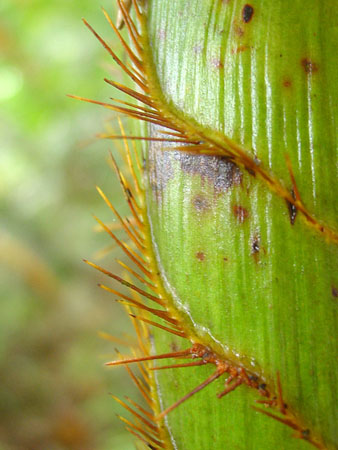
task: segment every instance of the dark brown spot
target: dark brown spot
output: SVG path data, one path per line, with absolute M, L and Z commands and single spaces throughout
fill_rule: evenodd
M 242 12 L 242 17 L 244 22 L 247 23 L 252 19 L 254 13 L 254 9 L 251 5 L 247 4 L 243 7 Z
M 245 166 L 245 170 L 252 176 L 256 177 L 256 173 L 251 167 L 247 166 Z
M 250 381 L 257 382 L 259 378 L 255 375 L 251 374 L 248 374 L 248 377 Z
M 306 440 L 310 438 L 310 430 L 308 429 L 303 430 L 301 432 L 302 438 Z
M 255 234 L 252 238 L 251 243 L 251 254 L 253 257 L 256 263 L 258 263 L 259 259 L 259 255 L 261 248 L 261 242 L 260 236 L 259 234 Z M 264 252 L 265 254 L 265 251 Z
M 265 396 L 269 396 L 267 388 L 267 385 L 264 383 L 262 383 L 258 385 L 258 389 L 261 395 Z
M 260 250 L 260 237 L 257 235 L 255 235 L 252 240 L 251 249 L 251 254 L 257 254 Z
M 132 192 L 131 192 L 129 188 L 126 188 L 126 193 L 128 197 L 129 198 L 133 198 Z
M 225 257 L 222 259 L 226 262 L 229 260 L 227 259 L 229 258 Z
M 297 213 L 297 209 L 294 204 L 293 204 L 289 202 L 288 201 L 288 205 L 290 221 L 291 225 L 294 225 Z
M 338 296 L 338 289 L 334 286 L 333 285 L 331 290 L 333 297 L 337 298 Z
M 199 194 L 198 194 L 192 200 L 194 208 L 199 212 L 204 212 L 210 209 L 210 203 L 203 195 Z
M 291 87 L 292 83 L 289 79 L 287 79 L 283 81 L 283 86 L 286 87 L 286 88 Z
M 233 163 L 224 157 L 201 155 L 195 155 L 176 151 L 173 156 L 180 162 L 181 168 L 183 172 L 193 175 L 198 175 L 201 177 L 203 185 L 207 181 L 213 186 L 216 194 L 228 191 L 232 187 L 241 185 L 242 175 L 238 167 Z
M 291 225 L 294 225 L 298 210 L 297 210 L 296 206 L 292 203 L 288 201 L 287 202 L 287 203 L 289 214 L 290 221 Z M 291 193 L 293 198 L 296 199 L 295 196 L 294 190 L 292 188 Z
M 311 60 L 307 58 L 303 58 L 301 61 L 302 67 L 303 65 L 304 70 L 307 74 L 311 74 L 317 72 L 318 70 L 318 65 L 314 62 Z
M 196 258 L 200 261 L 204 261 L 205 259 L 205 254 L 202 252 L 200 251 L 196 253 Z
M 247 209 L 239 205 L 234 205 L 233 208 L 233 212 L 235 215 L 239 223 L 243 223 L 249 216 L 249 213 Z

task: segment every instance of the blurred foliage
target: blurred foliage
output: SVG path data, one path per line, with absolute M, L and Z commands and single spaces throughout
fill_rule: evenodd
M 113 357 L 114 345 L 98 338 L 98 330 L 123 334 L 130 326 L 120 306 L 109 296 L 95 287 L 103 278 L 83 263 L 81 258 L 94 258 L 97 251 L 107 245 L 109 239 L 101 233 L 94 233 L 91 212 L 110 222 L 111 216 L 94 189 L 97 183 L 113 200 L 123 212 L 122 198 L 114 176 L 106 161 L 110 143 L 96 140 L 95 135 L 113 118 L 106 110 L 67 98 L 65 94 L 70 93 L 107 101 L 113 90 L 102 81 L 107 75 L 119 80 L 120 75 L 102 48 L 80 21 L 83 16 L 112 42 L 113 36 L 100 10 L 101 4 L 91 0 L 47 2 L 43 0 L 0 0 L 0 289 L 1 303 L 0 326 L 0 450 L 134 449 L 133 440 L 113 413 L 120 411 L 107 394 L 111 391 L 135 396 L 133 389 L 123 370 L 110 371 L 101 366 L 104 361 Z M 113 267 L 114 251 L 105 257 L 104 264 Z M 112 14 L 114 8 L 110 0 L 102 3 Z

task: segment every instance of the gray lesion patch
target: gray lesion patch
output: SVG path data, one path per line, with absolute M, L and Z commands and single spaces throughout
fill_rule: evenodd
M 155 142 L 157 143 L 151 143 L 149 147 L 148 156 L 147 167 L 149 184 L 155 200 L 159 202 L 162 200 L 162 195 L 169 181 L 173 178 L 174 174 L 174 169 L 172 164 L 171 151 L 169 150 L 166 151 L 162 149 L 165 143 Z
M 182 171 L 192 175 L 200 175 L 203 182 L 208 181 L 214 188 L 215 193 L 220 193 L 225 192 L 234 186 L 240 185 L 242 180 L 242 174 L 237 166 L 224 157 L 191 154 L 182 152 L 174 152 L 174 158 L 179 161 Z
M 200 176 L 202 181 L 202 186 L 206 182 L 214 188 L 214 193 L 219 194 L 229 191 L 232 187 L 241 185 L 242 181 L 242 174 L 239 168 L 235 164 L 225 157 L 193 154 L 179 150 L 170 150 L 170 147 L 175 147 L 177 143 L 153 141 L 149 143 L 148 151 L 147 166 L 149 185 L 155 199 L 160 202 L 162 199 L 163 193 L 169 181 L 173 178 L 178 166 L 185 173 L 194 176 Z M 161 133 L 159 128 L 155 126 L 151 126 L 149 135 L 158 138 L 163 138 L 165 135 Z M 196 200 L 196 209 L 208 209 L 207 205 Z
M 174 143 L 158 141 L 149 141 L 147 161 L 147 170 L 149 185 L 154 198 L 157 202 L 161 202 L 164 191 L 168 183 L 174 176 L 174 170 L 172 158 L 172 150 L 165 150 L 175 145 Z M 149 125 L 149 136 L 156 138 L 164 138 L 165 134 L 161 133 L 164 129 L 154 125 Z
M 198 194 L 193 197 L 192 202 L 195 209 L 197 211 L 200 213 L 208 211 L 211 207 L 210 201 L 202 194 Z

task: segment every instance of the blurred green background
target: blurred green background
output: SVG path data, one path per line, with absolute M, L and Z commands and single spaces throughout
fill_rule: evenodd
M 114 116 L 102 108 L 67 98 L 65 94 L 70 93 L 105 101 L 115 93 L 103 81 L 104 75 L 121 81 L 121 74 L 100 45 L 80 21 L 83 16 L 115 46 L 114 37 L 100 10 L 102 5 L 115 17 L 113 1 L 73 0 L 46 1 L 20 0 L 0 0 L 0 300 L 0 450 L 134 449 L 134 441 L 114 414 L 122 411 L 109 396 L 110 392 L 138 397 L 123 369 L 108 369 L 103 367 L 103 362 L 114 357 L 114 344 L 100 339 L 96 333 L 100 330 L 120 336 L 130 332 L 130 325 L 121 308 L 110 295 L 100 290 L 96 285 L 104 278 L 82 262 L 82 258 L 94 259 L 106 267 L 114 266 L 115 249 L 101 260 L 97 252 L 109 245 L 109 238 L 102 233 L 94 233 L 92 212 L 108 222 L 113 219 L 94 188 L 98 184 L 123 212 L 122 195 L 107 161 L 108 150 L 115 150 L 111 142 L 95 140 L 95 134 L 114 122 Z

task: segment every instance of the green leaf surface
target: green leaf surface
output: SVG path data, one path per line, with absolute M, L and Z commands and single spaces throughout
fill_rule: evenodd
M 222 351 L 227 357 L 262 376 L 276 393 L 276 372 L 280 372 L 284 397 L 289 407 L 307 429 L 329 448 L 337 447 L 337 272 L 337 246 L 317 233 L 263 182 L 224 158 L 197 155 L 165 150 L 169 145 L 150 144 L 147 161 L 148 181 L 148 208 L 154 243 L 164 284 L 189 326 L 207 344 Z M 174 0 L 169 1 L 151 0 L 148 6 L 148 31 L 153 60 L 161 89 L 172 112 L 203 126 L 223 133 L 241 145 L 291 191 L 292 186 L 284 155 L 289 156 L 299 191 L 304 203 L 318 221 L 335 227 L 337 215 L 337 150 L 336 133 L 337 111 L 337 74 L 334 66 L 338 24 L 334 22 L 334 2 L 300 1 L 251 1 L 249 6 L 240 1 Z M 220 401 L 215 394 L 221 391 L 225 379 L 221 378 L 172 412 L 166 421 L 177 449 L 304 449 L 310 446 L 305 441 L 292 438 L 292 429 L 250 409 L 259 395 L 243 386 Z M 158 382 L 164 409 L 202 382 L 212 372 L 208 366 L 158 372 Z M 184 346 L 180 341 L 154 331 L 157 352 Z M 158 131 L 153 127 L 149 133 L 158 137 Z

